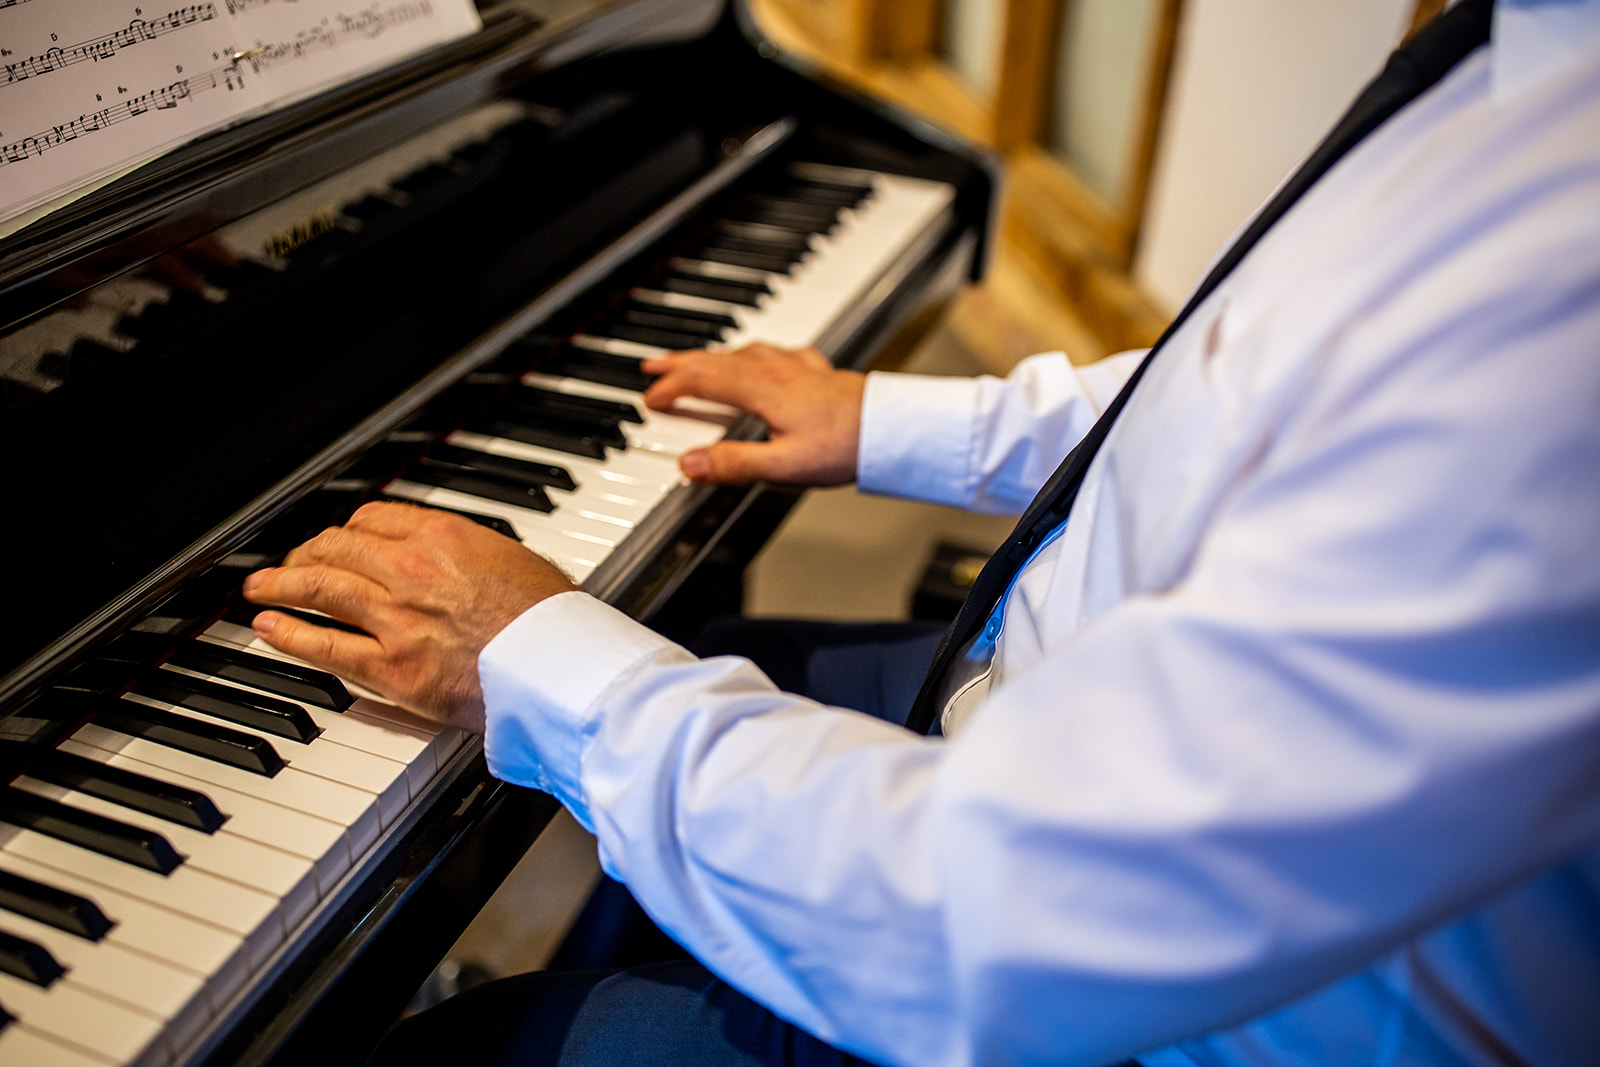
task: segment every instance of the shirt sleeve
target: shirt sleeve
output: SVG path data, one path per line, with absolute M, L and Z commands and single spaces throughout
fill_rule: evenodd
M 661 926 L 728 982 L 826 1041 L 878 1062 L 927 1065 L 1041 1061 L 1087 1067 L 1237 1024 L 1348 972 L 1586 846 L 1600 836 L 1600 659 L 1600 567 L 1593 501 L 1600 498 L 1600 371 L 1586 358 L 1600 304 L 1533 283 L 1517 293 L 1467 302 L 1468 329 L 1406 333 L 1402 363 L 1329 360 L 1331 378 L 1219 499 L 1192 565 L 1172 587 L 1133 594 L 1002 680 L 960 735 L 942 742 L 782 693 L 743 659 L 700 660 L 582 594 L 565 594 L 530 609 L 480 657 L 494 772 L 555 791 L 597 835 L 603 868 L 628 883 Z M 1348 336 L 1353 351 L 1381 343 L 1380 315 Z
M 1061 352 L 1045 353 L 1022 361 L 1007 378 L 959 378 L 875 372 L 868 375 L 858 456 L 858 484 L 863 491 L 954 505 L 985 512 L 1016 513 L 1024 509 L 1040 487 L 1115 396 L 1145 353 L 1134 350 L 1077 368 Z

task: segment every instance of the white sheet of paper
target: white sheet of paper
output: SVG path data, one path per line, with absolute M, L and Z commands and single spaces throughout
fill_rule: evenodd
M 482 26 L 472 0 L 210 0 L 168 10 L 101 0 L 0 0 L 0 220 L 10 220 L 63 198 L 202 135 L 364 74 L 424 49 L 477 31 Z

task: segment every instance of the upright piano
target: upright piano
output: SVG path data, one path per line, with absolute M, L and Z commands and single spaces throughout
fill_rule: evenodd
M 460 512 L 558 561 L 595 595 L 661 627 L 706 608 L 697 575 L 742 566 L 790 498 L 769 490 L 693 487 L 675 469 L 685 448 L 763 432 L 750 417 L 704 403 L 664 415 L 643 409 L 640 357 L 667 350 L 743 343 L 814 344 L 842 366 L 861 366 L 981 271 L 994 183 L 988 161 L 925 126 L 830 84 L 767 41 L 742 5 L 709 0 L 531 0 L 482 5 L 482 32 L 178 149 L 0 241 L 0 541 L 6 566 L 0 671 L 0 1065 L 359 1062 L 556 810 L 551 798 L 490 779 L 478 740 L 413 719 L 359 688 L 286 659 L 253 638 L 239 580 L 368 500 L 388 498 Z

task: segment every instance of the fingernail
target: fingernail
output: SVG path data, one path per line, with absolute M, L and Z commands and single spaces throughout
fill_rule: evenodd
M 702 479 L 708 475 L 710 467 L 708 455 L 704 450 L 686 452 L 681 458 L 680 465 L 685 475 L 693 479 Z
M 253 572 L 245 578 L 243 585 L 243 589 L 246 594 L 251 592 L 258 587 L 263 579 L 261 572 Z
M 265 612 L 256 615 L 252 622 L 252 630 L 263 637 L 270 635 L 277 623 L 278 617 L 275 613 Z

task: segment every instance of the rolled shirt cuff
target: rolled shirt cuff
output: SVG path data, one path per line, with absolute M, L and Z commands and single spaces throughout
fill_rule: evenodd
M 972 493 L 971 449 L 979 386 L 975 379 L 875 372 L 868 375 L 863 402 L 857 481 L 862 491 L 960 506 L 966 504 Z
M 593 828 L 580 782 L 583 749 L 597 727 L 602 696 L 616 679 L 644 660 L 669 649 L 686 656 L 675 644 L 586 593 L 570 592 L 550 598 L 528 609 L 497 635 L 479 654 L 478 668 L 486 709 L 485 753 L 490 773 L 505 781 L 542 790 L 556 796 L 589 830 Z

